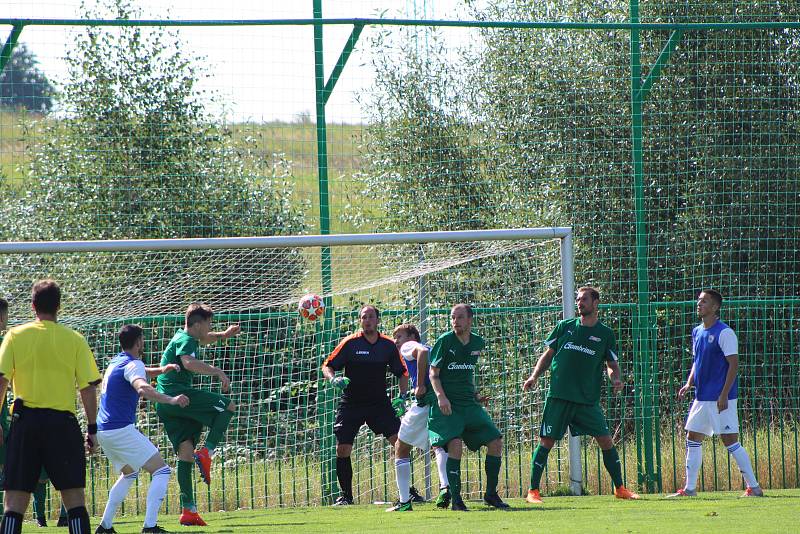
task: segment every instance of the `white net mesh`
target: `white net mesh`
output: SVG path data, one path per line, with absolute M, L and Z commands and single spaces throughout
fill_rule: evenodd
M 0 283 L 0 293 L 11 302 L 11 324 L 30 319 L 29 291 L 32 282 L 45 276 L 58 280 L 63 290 L 61 320 L 86 335 L 102 370 L 108 358 L 118 352 L 116 333 L 123 324 L 135 321 L 146 330 L 145 364 L 156 365 L 171 336 L 183 326 L 183 314 L 189 301 L 204 301 L 215 309 L 214 329 L 221 330 L 229 323 L 240 323 L 243 332 L 237 338 L 206 347 L 200 358 L 225 370 L 232 380 L 232 397 L 238 408 L 212 472 L 212 485 L 197 487 L 200 510 L 326 503 L 336 490 L 332 428 L 336 400 L 334 392 L 320 380 L 319 365 L 341 338 L 357 329 L 357 310 L 362 303 L 375 304 L 381 311 L 382 331 L 389 333 L 399 322 L 415 322 L 430 342 L 449 329 L 449 309 L 455 302 L 468 302 L 476 309 L 475 328 L 487 341 L 487 350 L 477 373 L 480 388 L 491 396 L 489 411 L 506 439 L 500 485 L 502 494 L 519 496 L 527 489 L 531 441 L 538 424 L 547 384 L 543 379 L 537 392 L 522 396 L 521 385 L 541 352 L 543 339 L 562 316 L 562 284 L 558 241 L 524 240 L 331 247 L 331 290 L 323 291 L 320 247 L 178 251 L 0 254 L 4 275 Z M 397 497 L 391 448 L 364 427 L 357 437 L 353 452 L 354 492 L 358 502 L 388 501 Z M 91 461 L 90 505 L 99 514 L 115 476 L 101 455 Z M 159 446 L 170 464 L 175 458 L 152 407 L 146 405 L 139 411 L 139 428 Z M 297 299 L 311 291 L 329 299 L 324 320 L 309 322 L 297 314 Z M 477 496 L 483 480 L 482 454 L 469 453 L 462 465 L 465 495 Z M 566 446 L 553 452 L 544 487 L 569 483 Z M 413 484 L 422 492 L 426 489 L 423 463 L 416 453 Z M 127 510 L 143 511 L 145 491 L 130 495 Z M 166 508 L 173 513 L 178 508 L 177 487 L 170 487 Z M 198 386 L 218 391 L 219 384 L 201 376 Z M 431 481 L 435 492 L 437 480 L 434 464 Z M 396 381 L 391 378 L 392 396 L 397 394 Z

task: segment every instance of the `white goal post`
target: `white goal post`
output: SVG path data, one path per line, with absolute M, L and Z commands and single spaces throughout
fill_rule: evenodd
M 0 260 L 15 255 L 23 257 L 41 254 L 55 254 L 175 251 L 206 251 L 228 249 L 266 249 L 320 247 L 324 250 L 329 247 L 346 246 L 367 246 L 470 242 L 551 241 L 556 239 L 560 240 L 561 294 L 563 318 L 571 318 L 575 316 L 574 254 L 572 229 L 567 227 L 449 231 L 390 233 L 320 235 L 211 238 L 107 240 L 86 241 L 0 242 Z M 574 495 L 581 495 L 583 479 L 580 448 L 580 438 L 569 436 L 569 465 L 570 489 Z M 427 335 L 424 330 L 426 309 L 424 284 L 420 283 L 417 297 L 422 336 Z M 323 264 L 322 287 L 325 292 L 325 268 Z M 534 361 L 538 357 L 537 353 L 531 355 Z M 525 377 L 519 376 L 520 384 Z

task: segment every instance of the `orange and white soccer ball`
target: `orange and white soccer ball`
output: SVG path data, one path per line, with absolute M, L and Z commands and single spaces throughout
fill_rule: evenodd
M 319 296 L 315 294 L 307 294 L 300 299 L 298 305 L 298 311 L 302 317 L 310 321 L 315 321 L 319 319 L 324 315 L 325 309 L 325 305 L 323 299 Z

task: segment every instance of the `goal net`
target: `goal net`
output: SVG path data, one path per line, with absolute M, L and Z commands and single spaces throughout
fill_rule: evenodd
M 361 304 L 372 303 L 381 310 L 381 331 L 388 334 L 401 322 L 415 322 L 427 343 L 448 331 L 450 306 L 463 301 L 475 309 L 474 328 L 488 343 L 475 375 L 480 389 L 491 397 L 487 409 L 504 436 L 500 494 L 519 497 L 527 490 L 530 456 L 548 385 L 545 377 L 534 392 L 523 394 L 521 386 L 543 349 L 542 341 L 560 319 L 573 310 L 571 233 L 566 227 L 542 229 L 287 237 L 0 244 L 0 294 L 9 300 L 11 325 L 30 320 L 30 286 L 37 278 L 54 278 L 62 287 L 62 308 L 58 319 L 86 335 L 102 372 L 109 358 L 119 351 L 116 333 L 124 323 L 137 323 L 145 329 L 145 364 L 157 365 L 170 338 L 182 327 L 187 304 L 198 300 L 213 306 L 215 331 L 237 322 L 243 330 L 238 337 L 205 347 L 199 358 L 223 369 L 233 381 L 231 395 L 238 408 L 214 463 L 210 488 L 197 479 L 196 495 L 201 511 L 329 503 L 338 493 L 335 472 L 335 440 L 332 426 L 338 395 L 321 377 L 320 365 L 340 339 L 358 329 L 357 314 Z M 393 455 L 386 442 L 363 427 L 356 438 L 352 456 L 354 494 L 358 503 L 395 500 L 396 496 Z M 101 454 L 90 460 L 89 501 L 93 513 L 100 513 L 116 476 Z M 581 478 L 580 461 L 570 478 L 566 439 L 551 455 L 544 481 L 545 491 Z M 138 413 L 138 427 L 158 445 L 170 464 L 175 458 L 153 408 L 145 403 Z M 478 497 L 483 486 L 483 450 L 466 455 L 461 467 L 466 498 Z M 413 485 L 423 494 L 438 487 L 435 465 L 417 450 L 413 454 Z M 324 318 L 314 323 L 298 316 L 297 300 L 309 291 L 323 296 L 328 306 Z M 128 511 L 143 512 L 146 488 L 131 492 L 125 505 Z M 166 500 L 167 513 L 179 509 L 175 480 Z M 218 381 L 198 376 L 198 387 L 219 391 Z M 397 380 L 390 376 L 391 396 L 397 396 Z

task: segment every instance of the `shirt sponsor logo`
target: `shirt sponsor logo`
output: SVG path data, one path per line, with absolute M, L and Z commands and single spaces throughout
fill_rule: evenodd
M 480 355 L 480 351 L 478 350 L 474 351 L 473 350 L 470 354 L 473 356 L 478 356 Z
M 474 364 L 452 362 L 448 364 L 448 370 L 474 370 L 475 366 Z
M 574 350 L 592 356 L 596 355 L 596 351 L 592 349 L 575 344 L 571 342 L 568 342 L 562 347 L 569 350 Z
M 354 352 L 356 353 L 354 354 L 359 355 L 368 355 L 370 354 L 369 351 L 365 350 L 358 350 Z
M 598 337 L 594 336 L 589 336 L 589 340 L 590 340 L 594 342 L 599 342 L 602 340 Z

